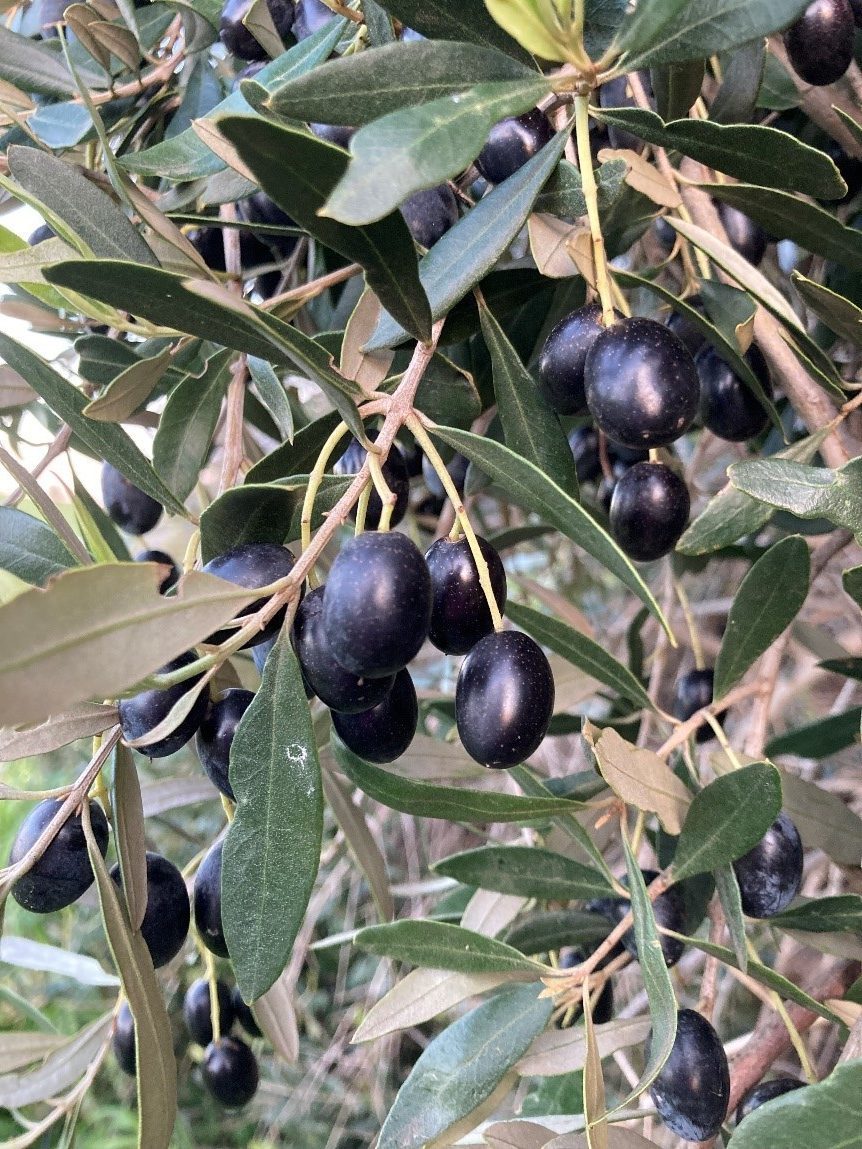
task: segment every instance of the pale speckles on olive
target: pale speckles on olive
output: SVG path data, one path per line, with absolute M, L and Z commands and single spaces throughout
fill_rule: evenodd
M 730 1078 L 727 1058 L 720 1039 L 712 1025 L 700 1014 L 690 1009 L 682 1009 L 678 1014 L 676 1037 L 670 1056 L 651 1087 L 650 1095 L 666 1127 L 683 1140 L 702 1142 L 717 1135 L 726 1117 L 730 1098 Z

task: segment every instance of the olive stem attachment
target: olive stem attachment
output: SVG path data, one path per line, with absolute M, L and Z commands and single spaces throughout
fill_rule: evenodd
M 703 713 L 706 720 L 712 729 L 724 752 L 734 770 L 742 769 L 742 764 L 730 744 L 717 718 L 706 709 Z
M 687 593 L 684 588 L 680 579 L 673 577 L 673 585 L 683 613 L 689 633 L 692 651 L 695 662 L 696 670 L 703 670 L 705 666 L 705 661 L 700 637 Z
M 206 976 L 209 985 L 210 1003 L 210 1013 L 213 1041 L 217 1042 L 221 1036 L 217 973 L 214 957 L 208 949 L 203 949 L 202 954 L 205 966 Z
M 589 96 L 577 94 L 574 99 L 577 153 L 591 236 L 596 285 L 602 309 L 602 322 L 607 328 L 614 323 L 614 313 L 613 296 L 609 274 L 605 247 L 598 207 L 598 197 L 589 139 Z
M 367 514 L 367 510 L 373 487 L 369 482 L 366 486 L 361 495 L 357 504 L 355 524 L 355 535 L 357 536 L 364 532 Z
M 379 457 L 375 451 L 371 450 L 368 454 L 368 462 L 373 484 L 382 505 L 378 528 L 379 532 L 386 532 L 390 529 L 391 519 L 397 497 L 389 486 L 383 473 Z
M 315 499 L 320 487 L 331 455 L 347 431 L 347 424 L 341 421 L 327 439 L 310 474 L 301 512 L 301 545 L 302 551 L 308 550 L 311 540 L 311 526 Z
M 493 591 L 487 562 L 482 552 L 476 535 L 454 483 L 440 455 L 420 420 L 414 413 L 407 417 L 405 424 L 421 447 L 439 478 L 450 501 L 466 538 L 476 567 L 482 589 L 491 615 L 494 631 L 499 633 L 503 628 L 502 617 Z

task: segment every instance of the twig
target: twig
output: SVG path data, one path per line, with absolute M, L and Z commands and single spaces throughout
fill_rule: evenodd
M 35 480 L 40 476 L 53 460 L 65 452 L 71 439 L 71 429 L 68 425 L 64 425 L 47 449 L 44 455 L 33 467 L 29 472 L 30 477 Z M 19 485 L 4 502 L 5 506 L 15 507 L 26 493 L 23 487 Z

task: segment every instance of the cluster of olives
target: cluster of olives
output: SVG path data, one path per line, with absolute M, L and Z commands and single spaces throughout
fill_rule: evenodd
M 666 325 L 645 317 L 625 318 L 617 313 L 609 326 L 603 326 L 601 307 L 592 302 L 563 318 L 548 335 L 538 362 L 539 387 L 546 401 L 562 416 L 591 415 L 595 426 L 577 427 L 570 437 L 579 480 L 587 482 L 603 476 L 597 496 L 608 509 L 612 533 L 624 551 L 636 561 L 654 561 L 672 550 L 687 526 L 691 499 L 685 481 L 672 466 L 649 457 L 649 452 L 669 446 L 689 429 L 699 412 L 704 425 L 719 437 L 742 442 L 764 431 L 769 417 L 753 392 L 692 326 L 675 314 Z M 760 350 L 753 345 L 746 358 L 768 394 L 771 390 L 768 368 Z M 597 431 L 606 437 L 608 473 L 604 475 Z
M 862 4 L 857 0 L 813 0 L 799 19 L 784 33 L 784 41 L 790 63 L 801 79 L 813 86 L 828 86 L 842 78 L 854 60 L 855 28 L 862 27 Z

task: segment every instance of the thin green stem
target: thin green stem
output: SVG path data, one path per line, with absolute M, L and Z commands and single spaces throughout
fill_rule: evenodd
M 374 451 L 369 451 L 368 456 L 369 468 L 374 486 L 382 505 L 381 513 L 378 528 L 382 533 L 390 529 L 392 515 L 397 498 L 389 486 L 384 475 L 379 457 Z
M 691 608 L 689 599 L 680 579 L 673 577 L 673 586 L 685 618 L 690 638 L 691 646 L 696 668 L 700 670 L 704 669 L 705 663 L 702 645 L 696 623 Z
M 613 295 L 598 207 L 598 197 L 589 138 L 589 94 L 577 94 L 575 98 L 576 139 L 578 158 L 591 235 L 596 284 L 602 309 L 602 321 L 605 326 L 611 326 L 614 321 Z
M 301 545 L 303 551 L 307 550 L 311 541 L 311 526 L 315 499 L 323 479 L 331 455 L 348 429 L 346 423 L 340 422 L 328 438 L 322 448 L 320 454 L 310 475 L 301 513 Z
M 486 599 L 495 632 L 501 631 L 503 627 L 502 617 L 494 594 L 487 562 L 482 552 L 476 535 L 454 483 L 437 449 L 417 416 L 414 414 L 407 417 L 405 424 L 414 436 L 440 479 L 445 491 L 455 510 L 456 516 L 462 527 L 474 560 L 482 589 Z

